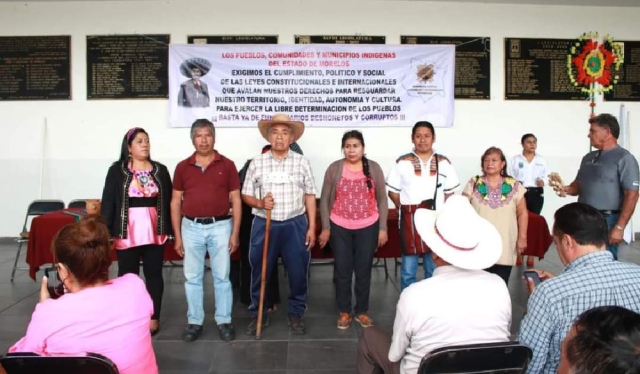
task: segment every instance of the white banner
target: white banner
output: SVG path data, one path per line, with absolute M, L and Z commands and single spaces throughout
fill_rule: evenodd
M 220 127 L 255 127 L 258 120 L 267 119 L 277 113 L 285 113 L 309 126 L 324 127 L 360 127 L 383 126 L 387 127 L 410 126 L 421 120 L 429 121 L 437 127 L 451 127 L 453 123 L 455 45 L 200 45 L 177 45 L 171 44 L 169 57 L 170 123 L 171 127 L 189 127 L 196 118 L 207 118 Z
M 624 148 L 631 152 L 630 137 L 629 121 L 627 112 L 624 104 L 621 104 L 619 117 L 620 133 L 618 141 L 619 145 Z M 634 220 L 630 219 L 624 231 L 623 238 L 627 243 L 631 243 L 633 240 L 633 221 Z

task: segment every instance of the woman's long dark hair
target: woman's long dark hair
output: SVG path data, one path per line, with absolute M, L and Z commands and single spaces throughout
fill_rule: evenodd
M 139 133 L 143 133 L 149 136 L 147 132 L 143 128 L 135 127 L 127 132 L 124 136 L 122 142 L 121 148 L 121 152 L 119 162 L 128 162 L 130 156 L 129 151 L 129 146 L 131 146 L 133 140 Z M 149 155 L 149 161 L 151 161 L 151 157 Z
M 361 132 L 356 130 L 350 130 L 343 135 L 341 143 L 341 149 L 344 149 L 347 140 L 351 139 L 355 139 L 359 140 L 364 149 L 365 144 L 363 136 Z M 370 192 L 373 187 L 371 173 L 370 175 L 369 161 L 363 153 L 362 159 L 363 169 L 363 173 L 366 178 L 366 184 Z
M 489 155 L 494 153 L 499 155 L 501 159 L 504 163 L 504 167 L 500 170 L 500 175 L 505 178 L 510 177 L 507 172 L 507 163 L 506 158 L 503 152 L 500 148 L 494 147 L 489 147 L 484 153 L 481 158 L 481 168 L 483 175 L 485 174 L 484 169 L 484 159 Z

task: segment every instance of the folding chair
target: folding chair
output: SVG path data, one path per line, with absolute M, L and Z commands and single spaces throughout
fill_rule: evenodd
M 76 199 L 69 202 L 68 208 L 80 208 L 85 209 L 86 207 L 86 199 Z
M 532 356 L 531 349 L 516 342 L 501 342 L 497 343 L 490 343 L 442 347 L 431 352 L 423 358 L 419 367 L 418 374 L 474 374 L 487 373 L 516 374 L 525 373 Z
M 34 353 L 9 353 L 7 356 L 0 359 L 0 363 L 4 368 L 8 374 L 31 374 L 36 373 L 59 374 L 118 374 L 119 372 L 115 364 L 107 358 L 98 354 L 89 353 L 85 356 L 41 356 Z
M 17 265 L 21 251 L 22 245 L 28 241 L 29 237 L 29 232 L 27 229 L 27 225 L 29 218 L 38 216 L 55 211 L 64 209 L 65 205 L 63 201 L 59 200 L 34 200 L 29 206 L 25 218 L 22 231 L 19 238 L 15 241 L 19 242 L 11 275 L 11 281 L 13 281 L 17 267 Z M 21 268 L 23 271 L 25 268 Z

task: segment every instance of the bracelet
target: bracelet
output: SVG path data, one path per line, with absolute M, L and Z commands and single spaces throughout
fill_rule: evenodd
M 622 231 L 624 231 L 624 228 L 618 225 L 615 225 L 614 227 Z

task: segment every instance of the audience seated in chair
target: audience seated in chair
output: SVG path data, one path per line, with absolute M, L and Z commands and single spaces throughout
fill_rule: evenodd
M 64 287 L 64 293 L 57 288 L 52 293 L 48 290 L 46 276 L 41 282 L 40 301 L 36 306 L 25 336 L 10 348 L 9 352 L 32 352 L 43 355 L 75 355 L 90 352 L 102 355 L 112 360 L 122 374 L 157 374 L 158 370 L 149 332 L 149 321 L 153 312 L 153 305 L 144 283 L 138 276 L 130 274 L 112 280 L 108 280 L 108 270 L 111 263 L 110 235 L 100 216 L 87 218 L 65 227 L 54 237 L 53 248 L 58 278 Z
M 599 211 L 588 205 L 581 203 L 572 203 L 559 208 L 554 215 L 553 237 L 560 259 L 566 267 L 557 277 L 546 271 L 536 271 L 543 282 L 536 286 L 532 280 L 527 278 L 530 296 L 527 306 L 527 311 L 520 328 L 519 341 L 533 349 L 533 357 L 528 369 L 527 374 L 556 374 L 560 361 L 561 343 L 580 314 L 590 309 L 601 306 L 620 306 L 640 313 L 640 265 L 615 261 L 611 252 L 607 251 L 608 230 L 606 221 Z
M 500 277 L 482 270 L 494 265 L 502 254 L 502 238 L 494 226 L 476 213 L 465 197 L 452 195 L 438 212 L 419 208 L 415 214 L 415 224 L 420 236 L 432 250 L 432 255 L 437 268 L 432 277 L 413 284 L 402 292 L 398 303 L 392 336 L 376 327 L 365 328 L 359 343 L 358 354 L 358 374 L 373 373 L 381 369 L 386 373 L 416 374 L 423 356 L 435 349 L 450 345 L 498 342 L 509 342 L 511 319 L 511 299 L 506 284 Z
M 592 309 L 583 313 L 573 325 L 562 345 L 561 360 L 558 370 L 558 374 L 635 374 L 640 373 L 640 314 L 618 306 L 606 306 Z

